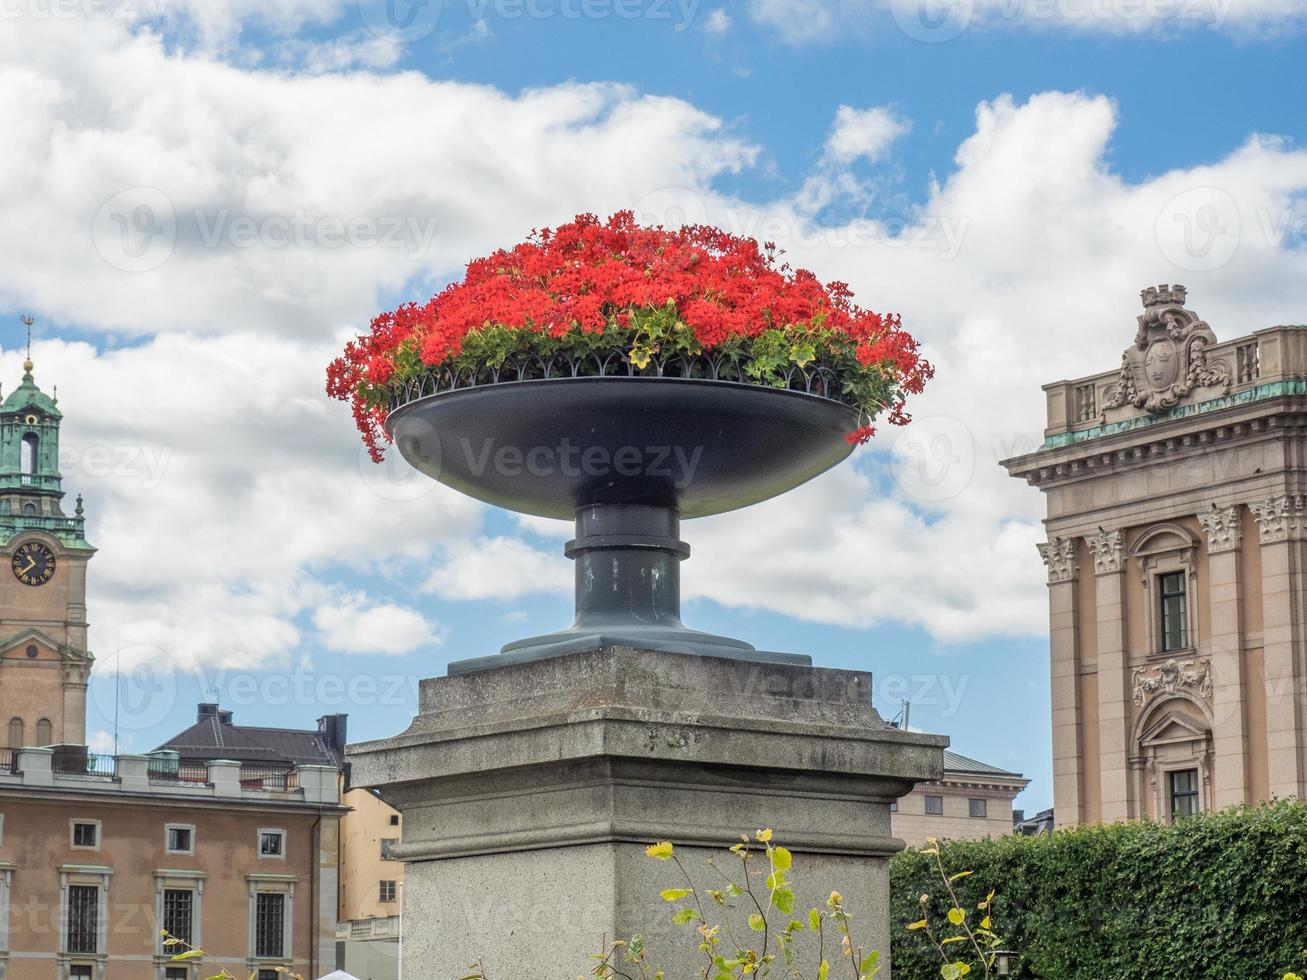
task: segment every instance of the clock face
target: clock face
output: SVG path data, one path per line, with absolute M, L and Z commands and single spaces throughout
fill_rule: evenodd
M 14 574 L 19 581 L 30 586 L 42 586 L 53 577 L 56 567 L 56 558 L 49 548 L 38 542 L 28 542 L 21 545 L 15 550 L 11 565 Z

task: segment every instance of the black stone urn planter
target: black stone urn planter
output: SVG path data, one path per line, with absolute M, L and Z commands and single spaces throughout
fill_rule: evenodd
M 501 381 L 414 385 L 392 401 L 386 427 L 403 457 L 421 472 L 476 499 L 520 513 L 575 521 L 575 535 L 564 551 L 575 563 L 575 623 L 562 631 L 508 643 L 499 654 L 450 664 L 449 673 L 456 674 L 616 645 L 771 663 L 811 664 L 808 656 L 760 651 L 745 642 L 688 629 L 681 621 L 679 565 L 691 552 L 680 536 L 680 520 L 737 510 L 791 490 L 844 460 L 854 448 L 844 436 L 860 426 L 861 411 L 837 397 L 830 378 L 803 375 L 787 389 L 718 378 L 633 375 L 567 376 Z

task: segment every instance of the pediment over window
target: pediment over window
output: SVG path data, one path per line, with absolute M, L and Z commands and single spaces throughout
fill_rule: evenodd
M 1139 557 L 1184 551 L 1194 548 L 1199 544 L 1197 538 L 1181 525 L 1167 523 L 1152 526 L 1142 533 L 1135 541 L 1130 552 L 1132 556 Z
M 1205 741 L 1211 737 L 1210 726 L 1206 720 L 1196 718 L 1183 708 L 1177 705 L 1166 707 L 1160 711 L 1152 712 L 1138 739 L 1140 746 L 1144 747 L 1191 742 L 1201 740 Z
M 29 628 L 0 641 L 0 660 L 43 661 L 57 660 L 63 663 L 74 663 L 89 666 L 93 659 L 89 653 L 83 652 L 58 641 L 36 628 Z M 32 657 L 29 652 L 36 649 L 36 656 Z

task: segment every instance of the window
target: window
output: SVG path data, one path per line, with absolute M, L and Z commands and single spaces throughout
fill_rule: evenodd
M 395 860 L 391 853 L 393 848 L 398 844 L 398 839 L 384 838 L 380 840 L 380 856 L 382 860 Z
M 392 880 L 383 880 L 379 882 L 379 901 L 387 903 L 396 901 L 396 881 Z
M 1172 821 L 1185 819 L 1199 813 L 1198 769 L 1187 769 L 1169 773 Z
M 165 889 L 163 893 L 163 914 L 162 929 L 174 937 L 190 945 L 193 940 L 194 894 L 190 889 Z M 169 947 L 164 948 L 171 952 L 179 952 Z
M 1091 384 L 1075 387 L 1075 397 L 1077 421 L 1082 422 L 1093 420 L 1097 416 L 1095 386 Z
M 52 724 L 49 719 L 42 718 L 38 720 L 36 727 L 36 745 L 43 747 L 52 745 L 54 740 L 53 735 Z
M 9 746 L 12 748 L 20 748 L 24 746 L 24 723 L 22 719 L 15 717 L 9 722 L 8 731 Z
M 257 976 L 257 980 L 282 980 L 276 970 L 259 970 Z
M 38 456 L 39 440 L 37 434 L 29 433 L 24 435 L 22 440 L 20 470 L 22 475 L 30 476 L 36 474 Z
M 1237 347 L 1237 382 L 1241 384 L 1253 381 L 1260 377 L 1259 348 L 1258 342 Z
M 168 824 L 165 829 L 165 838 L 166 852 L 172 854 L 193 854 L 194 848 L 194 828 L 190 825 L 182 825 Z
M 72 885 L 68 887 L 67 928 L 67 951 L 71 953 L 96 953 L 98 944 L 98 921 L 99 890 L 98 886 Z
M 91 980 L 93 973 L 93 968 L 88 965 L 74 965 L 70 967 L 70 976 L 71 980 Z
M 39 653 L 37 646 L 33 645 L 26 646 L 25 654 L 30 659 L 35 659 L 38 657 Z
M 98 821 L 73 821 L 71 828 L 71 845 L 75 848 L 97 849 L 99 845 L 99 834 L 100 826 Z
M 281 830 L 261 829 L 259 833 L 259 858 L 279 858 L 285 856 L 285 832 Z
M 897 813 L 899 809 L 898 800 L 890 802 L 890 813 Z
M 391 814 L 389 820 L 390 826 L 398 826 L 400 822 L 400 818 L 398 814 Z
M 973 818 L 985 818 L 987 815 L 987 801 L 984 799 L 973 799 L 968 800 L 969 810 L 969 816 Z
M 1187 632 L 1187 588 L 1186 575 L 1183 571 L 1167 573 L 1159 576 L 1159 593 L 1162 652 L 1172 652 L 1185 649 L 1188 643 Z
M 165 973 L 165 980 L 188 980 L 188 972 L 186 967 L 167 967 Z
M 261 892 L 256 894 L 255 921 L 255 957 L 283 957 L 284 935 L 284 916 L 285 896 L 280 893 Z
M 943 800 L 942 796 L 932 795 L 927 795 L 925 798 L 925 813 L 929 815 L 943 815 Z
M 22 508 L 23 516 L 29 516 L 33 517 L 38 516 L 38 513 L 36 505 L 32 503 L 24 503 Z

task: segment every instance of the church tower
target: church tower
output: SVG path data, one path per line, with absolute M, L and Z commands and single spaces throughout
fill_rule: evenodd
M 62 416 L 56 401 L 35 385 L 29 347 L 21 384 L 0 403 L 0 744 L 11 748 L 67 743 L 81 744 L 85 739 L 86 690 L 93 657 L 87 648 L 86 569 L 94 550 L 85 539 L 82 502 L 79 496 L 73 517 L 64 514 L 58 443 Z

